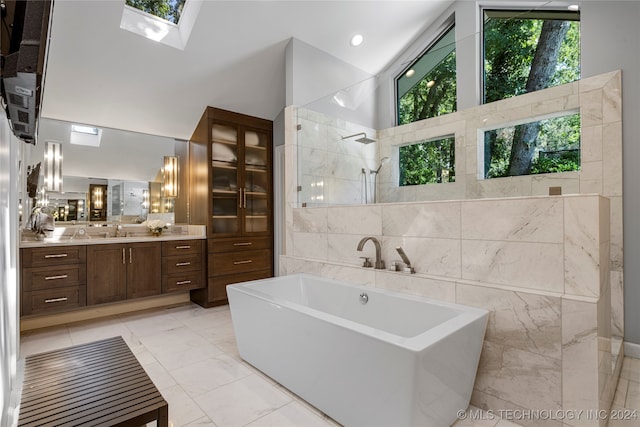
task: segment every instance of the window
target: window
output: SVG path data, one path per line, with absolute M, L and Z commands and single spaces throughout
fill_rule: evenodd
M 580 12 L 560 11 L 535 11 L 485 10 L 483 32 L 484 60 L 484 102 L 487 103 L 550 87 L 567 83 L 580 79 Z
M 396 92 L 397 96 L 396 105 L 398 125 L 410 123 L 420 120 L 450 113 L 456 111 L 456 61 L 455 38 L 455 27 L 451 27 L 423 54 L 405 71 L 396 78 Z
M 126 0 L 127 5 L 138 9 L 160 18 L 164 19 L 177 25 L 178 23 L 186 0 Z
M 580 114 L 573 114 L 565 116 L 542 120 L 493 130 L 485 131 L 484 136 L 484 178 L 572 171 L 580 170 Z
M 120 24 L 120 28 L 151 40 L 177 49 L 184 50 L 188 42 L 202 3 L 202 1 L 174 0 L 126 0 Z
M 93 147 L 99 147 L 101 139 L 102 133 L 102 129 L 94 127 L 83 125 L 72 124 L 71 127 L 70 138 L 69 143 L 75 145 L 81 145 Z
M 399 147 L 400 186 L 427 184 L 450 182 L 455 182 L 455 136 L 451 136 L 433 140 L 425 141 L 410 145 Z

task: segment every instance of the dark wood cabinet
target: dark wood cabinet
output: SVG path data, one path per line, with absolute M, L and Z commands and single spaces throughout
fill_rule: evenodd
M 127 299 L 137 298 L 155 295 L 159 295 L 162 291 L 161 286 L 161 244 L 158 242 L 142 242 L 126 244 L 129 263 L 127 265 Z
M 205 307 L 227 303 L 226 284 L 273 276 L 273 218 L 272 141 L 273 125 L 271 121 L 211 107 L 207 107 L 189 142 L 189 148 L 181 147 L 183 152 L 188 150 L 189 162 L 188 192 L 189 210 L 176 211 L 176 221 L 207 225 L 207 289 L 192 291 L 192 300 Z
M 91 305 L 119 301 L 129 299 L 161 294 L 161 247 L 159 242 L 135 242 L 137 243 L 119 244 L 90 245 L 87 249 L 87 304 Z
M 118 244 L 100 244 L 87 246 L 87 281 L 88 285 L 87 296 L 87 301 L 88 305 L 92 305 L 120 301 L 126 299 L 127 293 L 127 278 L 126 249 L 124 245 Z
M 204 253 L 202 240 L 187 240 L 183 241 L 167 241 L 162 243 L 162 292 L 164 293 L 202 288 L 205 286 L 204 281 Z
M 186 292 L 207 287 L 206 268 L 207 260 L 206 239 L 188 239 L 181 240 L 170 240 L 77 245 L 20 248 L 21 278 L 21 315 L 26 316 L 59 313 L 88 306 L 117 302 L 175 292 Z
M 86 306 L 86 267 L 85 263 L 86 251 L 84 246 L 63 246 L 65 247 L 25 248 L 20 250 L 22 271 L 21 280 L 22 295 L 21 302 L 21 314 L 25 316 L 29 315 L 48 314 L 59 312 L 74 308 Z

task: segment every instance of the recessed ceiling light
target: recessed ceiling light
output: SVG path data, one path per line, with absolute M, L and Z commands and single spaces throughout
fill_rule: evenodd
M 573 11 L 579 11 L 580 7 L 578 4 L 573 4 L 568 6 L 568 10 Z
M 407 76 L 405 77 L 410 77 L 414 75 L 415 74 L 415 70 L 413 69 L 411 69 L 407 71 L 405 75 Z
M 363 42 L 364 38 L 362 34 L 355 34 L 351 39 L 350 44 L 355 47 L 355 46 L 359 46 Z

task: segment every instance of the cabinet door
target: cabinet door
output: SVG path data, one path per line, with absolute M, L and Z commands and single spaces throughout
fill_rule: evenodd
M 131 243 L 126 245 L 127 284 L 126 291 L 127 298 L 136 298 L 160 294 L 162 285 L 161 280 L 161 246 L 160 242 L 143 242 L 139 243 Z
M 242 188 L 242 235 L 255 235 L 266 234 L 270 233 L 271 213 L 271 203 L 270 199 L 271 189 L 270 152 L 270 138 L 267 133 L 245 128 L 244 133 Z
M 106 303 L 123 300 L 127 297 L 127 289 L 126 274 L 127 276 L 126 251 L 125 246 L 120 244 L 98 244 L 87 246 L 87 305 Z
M 211 231 L 217 235 L 234 235 L 239 232 L 239 211 L 241 207 L 241 188 L 239 184 L 239 167 L 238 127 L 214 123 L 211 127 L 211 192 L 212 214 Z

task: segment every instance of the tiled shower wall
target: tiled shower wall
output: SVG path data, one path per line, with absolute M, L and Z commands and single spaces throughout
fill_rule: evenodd
M 302 272 L 484 308 L 491 312 L 481 361 L 472 400 L 475 405 L 489 409 L 597 409 L 614 396 L 615 377 L 611 361 L 610 330 L 602 324 L 609 315 L 608 301 L 609 205 L 608 199 L 593 195 L 391 204 L 351 207 L 299 208 L 293 210 L 293 246 L 288 256 L 281 257 L 281 270 L 284 274 Z M 418 272 L 413 275 L 361 267 L 360 256 L 375 257 L 373 244 L 367 243 L 362 253 L 355 250 L 363 236 L 375 236 L 382 242 L 384 261 L 399 259 L 394 247 L 402 246 Z
M 298 155 L 304 160 L 299 163 L 298 178 L 300 187 L 299 202 L 311 206 L 334 204 L 358 204 L 371 203 L 373 199 L 371 169 L 376 169 L 377 153 L 377 144 L 363 144 L 356 141 L 361 136 L 343 139 L 343 137 L 363 132 L 370 138 L 375 137 L 376 130 L 366 128 L 310 110 L 300 108 L 296 110 L 298 131 L 297 135 Z

